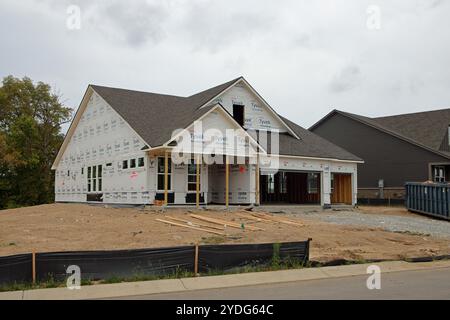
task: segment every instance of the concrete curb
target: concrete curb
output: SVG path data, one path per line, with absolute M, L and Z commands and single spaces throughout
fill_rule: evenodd
M 174 279 L 137 282 L 85 286 L 78 290 L 70 290 L 66 288 L 56 288 L 6 292 L 0 293 L 0 300 L 69 300 L 92 299 L 104 299 L 120 297 L 128 297 L 133 298 L 133 296 L 210 289 L 289 282 L 358 276 L 367 274 L 367 266 L 376 265 L 380 267 L 382 273 L 431 269 L 450 268 L 450 261 L 440 261 L 417 263 L 410 263 L 402 261 L 376 263 L 327 267 L 250 273 L 192 278 Z

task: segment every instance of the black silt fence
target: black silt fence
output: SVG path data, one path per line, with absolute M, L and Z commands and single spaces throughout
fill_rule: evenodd
M 28 283 L 32 282 L 32 254 L 20 254 L 18 255 L 8 256 L 4 257 L 0 257 L 0 284 L 19 283 Z
M 51 279 L 58 281 L 64 280 L 67 276 L 66 271 L 68 266 L 73 265 L 79 266 L 81 270 L 81 275 L 83 280 L 90 280 L 107 279 L 115 277 L 122 278 L 130 277 L 136 275 L 148 275 L 161 276 L 175 274 L 182 271 L 192 270 L 194 262 L 193 258 L 195 247 L 193 246 L 149 249 L 106 251 L 65 252 L 47 253 L 40 253 L 36 254 L 36 277 L 37 281 L 45 281 Z
M 275 244 L 271 243 L 261 244 L 248 244 L 226 245 L 205 245 L 199 247 L 199 272 L 215 271 L 214 270 L 226 271 L 245 266 L 254 266 L 267 264 L 271 262 L 275 259 L 279 259 L 280 262 L 289 261 L 295 261 L 301 263 L 306 263 L 309 258 L 309 240 L 302 242 L 295 242 Z
M 69 275 L 65 272 L 69 266 L 76 265 L 81 269 L 81 280 L 103 280 L 113 278 L 125 279 L 138 276 L 156 276 L 156 277 L 179 274 L 183 272 L 194 272 L 196 263 L 199 272 L 214 270 L 221 270 L 225 271 L 249 265 L 253 266 L 270 262 L 275 255 L 282 261 L 288 259 L 306 263 L 309 258 L 309 241 L 274 244 L 247 244 L 225 245 L 210 245 L 198 246 L 198 258 L 196 262 L 196 246 L 190 246 L 129 250 L 35 253 L 35 277 L 37 282 L 43 282 L 51 280 L 58 281 L 65 281 Z M 14 283 L 31 283 L 33 279 L 33 259 L 31 253 L 4 257 L 0 257 L 0 286 Z

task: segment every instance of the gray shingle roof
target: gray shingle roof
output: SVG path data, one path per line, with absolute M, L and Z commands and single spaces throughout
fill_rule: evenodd
M 336 112 L 361 122 L 372 126 L 382 131 L 434 152 L 445 157 L 450 158 L 450 152 L 440 150 L 443 141 L 448 132 L 448 128 L 450 124 L 450 109 L 443 109 L 441 110 L 429 111 L 389 116 L 371 118 L 351 113 L 338 110 L 333 111 L 310 128 L 310 130 L 318 125 L 327 118 Z
M 153 147 L 160 146 L 170 139 L 174 130 L 185 128 L 211 109 L 214 106 L 201 107 L 227 88 L 240 79 L 240 77 L 231 81 L 196 94 L 189 97 L 184 97 L 129 90 L 92 85 L 91 86 L 126 122 L 148 143 Z
M 343 160 L 362 161 L 362 159 L 321 137 L 307 130 L 293 122 L 283 117 L 282 118 L 295 132 L 300 138 L 299 140 L 287 134 L 280 134 L 280 154 L 284 155 L 305 156 L 309 157 L 328 158 Z
M 238 78 L 188 97 L 184 97 L 136 91 L 94 85 L 90 85 L 121 117 L 152 147 L 157 147 L 167 142 L 171 137 L 174 130 L 187 127 L 200 117 L 209 111 L 214 105 L 200 108 L 240 79 Z M 288 155 L 327 158 L 356 161 L 360 161 L 361 159 L 287 119 L 280 116 L 291 129 L 299 136 L 300 140 L 289 134 L 280 134 L 280 154 Z
M 442 142 L 447 133 L 448 128 L 450 124 L 450 109 L 442 109 L 444 110 L 439 110 L 391 116 L 372 118 L 375 122 L 382 126 L 399 133 L 433 149 L 439 150 Z

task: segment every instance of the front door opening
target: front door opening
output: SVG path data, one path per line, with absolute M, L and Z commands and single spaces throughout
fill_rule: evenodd
M 341 204 L 352 205 L 352 187 L 351 174 L 341 174 L 333 173 L 331 183 L 331 204 Z

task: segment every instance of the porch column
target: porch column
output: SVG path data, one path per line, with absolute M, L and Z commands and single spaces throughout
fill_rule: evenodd
M 256 159 L 255 178 L 255 205 L 259 206 L 260 204 L 260 181 L 259 170 L 260 172 L 259 163 L 259 155 L 257 155 Z
M 167 205 L 168 203 L 168 153 L 166 150 L 165 154 L 164 165 L 164 204 Z
M 197 155 L 196 164 L 196 205 L 198 209 L 200 206 L 200 162 L 201 156 L 199 155 Z
M 225 171 L 226 175 L 225 184 L 226 184 L 225 191 L 225 204 L 228 209 L 229 205 L 229 160 L 227 154 L 225 157 Z
M 330 208 L 331 206 L 331 177 L 330 166 L 326 166 L 322 172 L 322 177 L 323 175 L 322 182 L 322 186 L 323 206 L 325 208 Z

